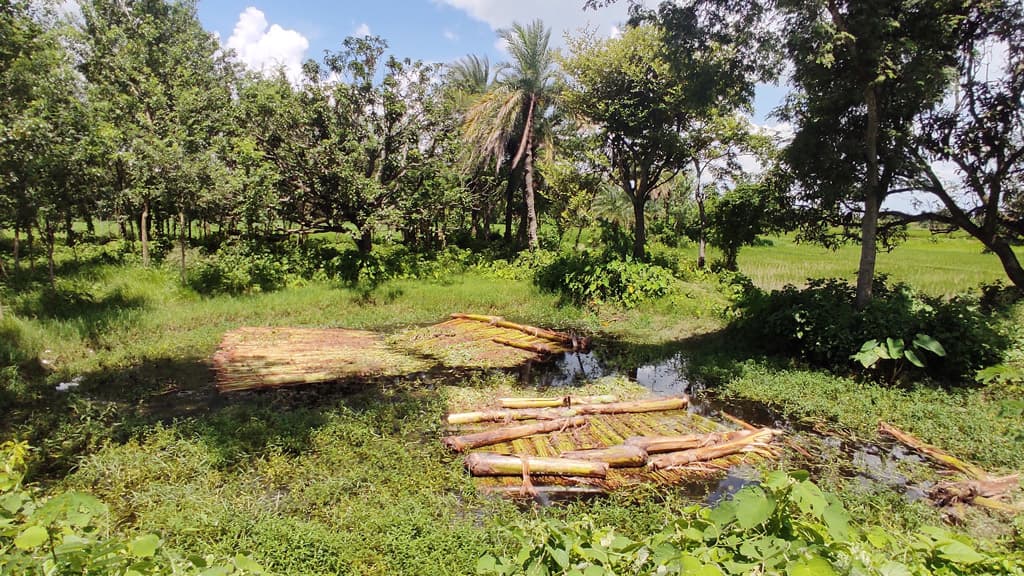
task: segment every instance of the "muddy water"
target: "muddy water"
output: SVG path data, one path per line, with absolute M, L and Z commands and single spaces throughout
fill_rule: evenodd
M 701 382 L 690 376 L 687 356 L 682 351 L 648 363 L 629 365 L 628 361 L 604 357 L 596 350 L 591 352 L 566 354 L 552 363 L 532 367 L 522 374 L 524 380 L 543 387 L 566 388 L 599 378 L 613 376 L 627 377 L 650 390 L 653 394 L 667 396 L 687 393 L 690 397 L 689 411 L 725 424 L 724 412 L 759 426 L 768 426 L 785 431 L 787 467 L 808 469 L 813 473 L 832 467 L 832 472 L 860 483 L 869 489 L 891 489 L 903 494 L 909 501 L 923 498 L 931 486 L 931 482 L 914 482 L 908 472 L 925 466 L 923 459 L 897 443 L 877 444 L 821 433 L 808 423 L 792 422 L 764 405 L 755 402 L 720 399 Z M 738 466 L 729 470 L 724 477 L 707 485 L 690 487 L 688 491 L 712 504 L 759 480 L 759 471 L 753 466 Z

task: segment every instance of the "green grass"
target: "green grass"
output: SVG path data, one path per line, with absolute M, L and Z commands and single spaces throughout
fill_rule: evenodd
M 90 247 L 81 247 L 78 264 L 67 250 L 60 251 L 62 273 L 55 290 L 47 289 L 39 271 L 0 288 L 7 315 L 0 322 L 0 437 L 29 437 L 37 447 L 34 478 L 52 490 L 75 488 L 93 491 L 111 506 L 115 526 L 122 532 L 156 531 L 176 550 L 224 556 L 247 552 L 277 573 L 404 574 L 466 574 L 481 554 L 511 550 L 504 526 L 523 517 L 574 519 L 585 516 L 635 535 L 654 533 L 692 501 L 685 490 L 647 489 L 526 512 L 507 501 L 479 496 L 458 462 L 437 443 L 447 401 L 488 396 L 522 387 L 511 375 L 483 374 L 457 378 L 441 375 L 373 382 L 358 386 L 328 386 L 221 397 L 214 393 L 208 361 L 223 333 L 240 326 L 308 326 L 362 328 L 388 332 L 441 320 L 454 310 L 493 314 L 532 324 L 600 333 L 639 362 L 662 358 L 684 348 L 694 353 L 693 366 L 717 377 L 724 393 L 765 403 L 793 417 L 814 419 L 829 428 L 871 438 L 878 419 L 884 419 L 999 472 L 1024 467 L 1024 417 L 991 388 L 949 393 L 934 389 L 890 389 L 760 361 L 744 362 L 743 352 L 711 336 L 724 326 L 729 299 L 712 279 L 682 282 L 671 295 L 631 310 L 603 306 L 595 310 L 562 305 L 557 295 L 541 292 L 527 280 L 497 279 L 481 273 L 454 274 L 438 280 L 397 280 L 368 291 L 325 282 L 297 282 L 278 292 L 206 298 L 178 285 L 174 265 L 145 269 L 133 263 L 111 264 Z M 916 235 L 900 250 L 915 256 L 892 277 L 936 294 L 999 278 L 999 271 L 967 241 L 955 238 L 935 245 Z M 740 266 L 762 287 L 802 281 L 805 276 L 834 276 L 850 265 L 836 255 L 777 239 L 774 246 L 744 249 Z M 887 499 L 849 491 L 843 497 L 864 511 L 858 517 L 883 521 Z M 893 529 L 932 517 L 913 505 L 892 522 Z M 82 375 L 83 387 L 71 394 L 54 393 L 52 385 Z M 938 263 L 963 271 L 947 283 Z M 720 353 L 714 367 L 700 354 Z
M 996 255 L 983 253 L 983 247 L 979 242 L 963 234 L 933 235 L 924 229 L 912 229 L 906 242 L 896 247 L 893 251 L 879 253 L 877 263 L 877 273 L 889 275 L 892 280 L 910 284 L 920 291 L 933 295 L 946 296 L 976 288 L 981 284 L 1008 280 Z M 860 249 L 858 245 L 845 245 L 834 251 L 812 244 L 798 244 L 792 235 L 767 238 L 771 245 L 742 248 L 739 257 L 739 268 L 760 287 L 766 289 L 778 289 L 790 283 L 801 287 L 808 278 L 835 277 L 855 281 Z

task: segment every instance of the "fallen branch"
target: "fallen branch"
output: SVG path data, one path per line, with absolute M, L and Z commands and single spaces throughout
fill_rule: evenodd
M 948 506 L 962 503 L 967 504 L 976 504 L 1005 511 L 1020 512 L 1020 508 L 1001 502 L 995 499 L 1006 495 L 1019 486 L 1020 478 L 1019 474 L 997 478 L 991 478 L 983 480 L 972 480 L 939 484 L 929 492 L 929 496 L 936 505 L 943 506 Z
M 460 452 L 480 447 L 492 445 L 533 435 L 562 430 L 566 428 L 586 425 L 587 419 L 582 416 L 574 417 L 495 429 L 461 436 L 448 436 L 441 441 L 451 449 Z
M 606 395 L 582 397 L 568 396 L 560 398 L 500 398 L 499 402 L 502 408 L 513 409 L 554 407 L 580 405 L 581 404 L 600 404 L 613 403 L 617 401 L 616 396 Z
M 515 409 L 495 410 L 450 414 L 447 418 L 448 425 L 456 425 L 490 421 L 499 422 L 506 422 L 518 420 L 547 420 L 584 415 L 605 414 L 637 413 L 678 410 L 685 408 L 688 403 L 688 397 L 683 397 L 627 402 L 622 402 L 602 404 L 588 404 L 559 408 Z
M 932 459 L 942 465 L 961 472 L 977 480 L 986 480 L 990 477 L 984 470 L 977 466 L 959 459 L 943 451 L 937 447 L 926 443 L 908 433 L 883 422 L 879 422 L 879 432 L 891 436 L 900 442 Z
M 717 445 L 663 454 L 650 458 L 648 464 L 654 470 L 687 466 L 693 463 L 707 461 L 735 454 L 749 452 L 756 452 L 762 455 L 771 455 L 767 444 L 779 431 L 766 428 L 732 441 Z
M 526 456 L 513 456 L 484 452 L 469 453 L 465 458 L 465 465 L 473 476 L 519 476 L 525 472 L 529 475 L 579 476 L 605 478 L 610 467 L 605 463 L 561 458 L 553 458 Z
M 705 447 L 738 440 L 754 433 L 747 430 L 677 436 L 636 436 L 628 438 L 623 442 L 627 445 L 640 447 L 650 454 L 673 452 Z
M 499 338 L 495 337 L 490 339 L 495 343 L 543 355 L 550 355 L 560 353 L 565 350 L 557 350 L 547 345 L 539 343 L 524 342 L 520 342 L 504 338 Z
M 647 462 L 648 454 L 642 447 L 623 444 L 606 448 L 570 451 L 560 454 L 561 458 L 607 463 L 612 468 L 624 468 L 641 467 Z

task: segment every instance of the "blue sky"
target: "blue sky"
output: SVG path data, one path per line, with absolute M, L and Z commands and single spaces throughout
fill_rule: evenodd
M 594 28 L 600 35 L 609 35 L 625 20 L 627 3 L 623 1 L 598 11 L 583 11 L 583 0 L 369 0 L 365 1 L 293 0 L 206 0 L 199 3 L 199 16 L 206 28 L 220 35 L 222 43 L 236 50 L 243 62 L 255 69 L 283 64 L 297 76 L 300 63 L 309 58 L 319 59 L 325 50 L 337 50 L 345 36 L 368 33 L 384 37 L 394 55 L 437 62 L 449 62 L 470 53 L 488 56 L 492 62 L 500 62 L 506 57 L 497 44 L 496 30 L 514 23 L 540 18 L 553 29 L 552 41 L 561 46 L 563 34 L 584 27 Z M 784 95 L 784 90 L 772 87 L 759 87 L 754 121 L 764 123 L 765 117 Z

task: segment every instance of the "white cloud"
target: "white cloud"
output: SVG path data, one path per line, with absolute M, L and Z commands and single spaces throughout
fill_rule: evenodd
M 352 36 L 360 37 L 371 36 L 371 28 L 367 23 L 363 22 L 358 25 L 354 31 Z
M 583 11 L 583 0 L 434 0 L 435 2 L 464 11 L 471 17 L 488 25 L 495 30 L 509 27 L 515 22 L 525 24 L 539 18 L 552 30 L 551 42 L 553 47 L 564 47 L 564 33 L 575 34 L 582 28 L 596 29 L 604 34 L 611 34 L 614 27 L 619 26 L 628 19 L 628 2 L 623 1 L 617 2 L 606 8 Z
M 610 37 L 614 39 L 619 39 L 622 35 L 622 31 L 620 27 L 616 25 L 613 25 L 610 30 Z
M 296 83 L 301 76 L 301 67 L 310 43 L 303 35 L 294 30 L 285 29 L 276 24 L 270 25 L 263 12 L 253 7 L 249 7 L 240 14 L 233 32 L 225 45 L 228 49 L 234 50 L 237 59 L 249 69 L 264 73 L 274 73 L 278 68 L 283 67 L 289 79 Z
M 449 29 L 445 28 L 442 32 L 443 37 L 450 41 L 457 41 L 459 38 L 458 34 Z

